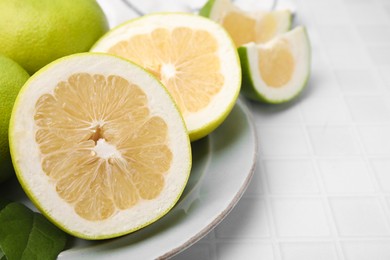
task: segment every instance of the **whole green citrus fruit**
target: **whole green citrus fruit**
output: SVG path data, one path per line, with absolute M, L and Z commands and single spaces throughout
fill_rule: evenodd
M 8 128 L 10 117 L 15 99 L 22 85 L 26 82 L 29 77 L 28 73 L 19 65 L 17 63 L 10 59 L 1 55 L 0 56 L 0 182 L 4 181 L 13 174 L 13 170 L 10 155 L 8 141 Z
M 35 72 L 45 65 L 58 58 L 75 53 L 88 51 L 98 38 L 100 38 L 108 29 L 108 22 L 101 8 L 95 0 L 0 0 L 0 53 L 11 58 L 22 66 L 31 74 Z

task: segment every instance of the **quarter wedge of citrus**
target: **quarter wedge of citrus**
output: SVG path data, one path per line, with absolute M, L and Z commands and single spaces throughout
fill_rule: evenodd
M 67 232 L 78 237 L 89 239 L 101 239 L 119 236 L 139 229 L 157 220 L 169 211 L 175 204 L 182 192 L 188 179 L 191 166 L 191 151 L 189 137 L 182 117 L 170 95 L 157 79 L 140 67 L 123 59 L 109 55 L 88 53 L 68 56 L 49 64 L 29 79 L 20 92 L 15 103 L 10 123 L 10 146 L 12 159 L 20 183 L 35 205 L 54 223 Z
M 311 54 L 310 42 L 308 36 L 304 27 L 300 26 L 292 30 L 271 40 L 265 44 L 260 44 L 250 43 L 240 47 L 238 50 L 240 57 L 242 66 L 243 78 L 242 93 L 249 98 L 269 103 L 280 103 L 288 101 L 294 98 L 303 90 L 307 83 L 310 74 Z
M 244 11 L 235 5 L 229 0 L 209 0 L 200 11 L 200 15 L 207 17 L 221 24 L 226 29 L 233 39 L 237 48 L 238 47 L 249 42 L 264 43 L 270 40 L 274 37 L 287 31 L 291 28 L 292 15 L 289 10 L 267 11 L 257 10 L 259 11 L 248 12 Z
M 220 25 L 208 19 L 195 15 L 180 13 L 159 13 L 145 16 L 125 23 L 113 29 L 100 39 L 90 51 L 95 52 L 104 52 L 117 55 L 130 60 L 142 66 L 152 73 L 165 85 L 176 102 L 183 116 L 192 141 L 199 139 L 207 135 L 222 123 L 232 109 L 239 94 L 241 83 L 241 69 L 236 49 L 230 37 Z

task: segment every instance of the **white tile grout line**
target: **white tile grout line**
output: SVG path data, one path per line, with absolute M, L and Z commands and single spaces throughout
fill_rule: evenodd
M 320 196 L 322 201 L 322 204 L 326 213 L 326 219 L 330 229 L 332 240 L 336 249 L 337 256 L 339 260 L 343 260 L 346 259 L 343 253 L 342 246 L 338 236 L 339 232 L 335 222 L 334 216 L 333 216 L 331 207 L 324 183 L 323 177 L 322 176 L 320 167 L 319 167 L 317 158 L 315 155 L 315 151 L 308 132 L 308 126 L 304 123 L 303 129 L 305 135 L 305 139 L 309 148 L 311 151 L 310 155 L 310 160 L 314 168 L 317 184 L 319 188 L 320 192 Z
M 371 164 L 371 158 L 377 158 L 377 156 L 370 155 L 365 151 L 363 143 L 359 134 L 358 127 L 368 125 L 355 122 L 353 119 L 350 108 L 346 101 L 346 96 L 350 96 L 339 89 L 341 88 L 338 84 L 338 89 L 344 102 L 347 106 L 352 122 L 347 124 L 353 133 L 358 146 L 363 153 L 356 155 L 351 155 L 351 157 L 359 158 L 363 157 L 365 162 L 369 168 L 370 178 L 375 186 L 377 192 L 340 194 L 328 194 L 324 186 L 324 183 L 320 168 L 318 164 L 318 158 L 324 158 L 324 156 L 315 156 L 314 150 L 307 129 L 310 124 L 303 122 L 302 123 L 308 146 L 311 150 L 311 156 L 306 157 L 312 161 L 314 166 L 315 166 L 317 178 L 316 179 L 319 185 L 321 192 L 321 196 L 326 207 L 327 216 L 327 220 L 331 226 L 332 238 L 336 243 L 337 252 L 340 259 L 346 259 L 341 242 L 352 241 L 374 241 L 383 240 L 388 241 L 390 238 L 387 236 L 368 237 L 349 236 L 339 236 L 340 233 L 337 227 L 329 200 L 330 198 L 341 197 L 372 197 L 374 198 L 381 197 L 382 209 L 387 209 L 386 216 L 389 216 L 388 207 L 386 200 L 386 193 L 381 192 L 375 172 Z M 279 195 L 270 195 L 269 191 L 266 187 L 264 198 L 269 209 L 270 198 L 277 197 L 287 197 L 291 198 L 291 194 Z M 277 160 L 282 158 L 289 159 L 295 159 L 291 156 L 264 156 L 263 153 L 262 162 L 262 170 L 264 170 L 264 161 L 270 159 L 275 159 Z M 270 220 L 272 226 L 271 234 L 273 237 L 277 235 L 275 231 L 275 225 L 271 210 L 269 210 Z M 374 68 L 375 68 L 370 57 L 370 71 L 374 71 L 375 79 L 382 78 Z M 279 243 L 283 241 L 290 241 L 283 238 L 276 238 L 276 243 L 280 251 Z M 330 70 L 334 75 L 334 70 L 333 65 L 330 66 Z M 299 240 L 295 237 L 290 239 L 293 241 L 297 241 Z M 301 120 L 302 120 L 302 112 L 299 108 Z M 383 91 L 383 85 L 380 85 L 380 90 Z M 377 124 L 380 125 L 388 125 L 387 123 L 385 124 Z M 302 158 L 302 156 L 297 156 L 297 158 Z M 318 195 L 313 195 L 313 197 L 318 197 Z M 375 124 L 368 123 L 370 126 Z M 306 198 L 307 194 L 302 195 Z M 284 125 L 279 125 L 277 126 L 281 127 Z M 268 177 L 264 174 L 264 178 Z M 314 238 L 310 237 L 310 241 Z M 318 241 L 322 241 L 321 237 Z M 340 159 L 340 156 L 335 157 Z M 275 244 L 275 239 L 272 240 Z M 352 26 L 355 30 L 357 29 L 353 26 Z M 303 239 L 302 239 L 302 241 L 308 241 Z
M 326 190 L 319 165 L 316 157 L 314 156 L 315 154 L 314 148 L 308 131 L 308 126 L 304 119 L 304 118 L 301 106 L 299 110 L 306 142 L 306 143 L 310 150 L 310 160 L 314 168 L 317 184 L 319 188 L 320 192 L 320 196 L 322 199 L 322 204 L 326 213 L 326 219 L 328 223 L 330 230 L 332 239 L 336 252 L 338 260 L 345 260 L 346 258 L 343 251 L 341 243 L 338 236 L 339 232 L 337 227 L 335 223 L 335 219 L 332 213 L 332 211 L 328 196 L 327 195 Z M 324 62 L 330 70 L 330 71 L 335 77 L 332 64 L 327 55 L 323 55 Z M 340 88 L 339 84 L 337 84 L 337 91 L 338 96 L 342 96 L 342 92 Z M 325 46 L 320 44 L 319 47 L 325 50 Z M 321 37 L 319 34 L 318 36 L 320 39 Z M 337 77 L 335 82 L 337 83 Z M 316 26 L 314 24 L 314 29 Z
M 346 101 L 346 94 L 342 93 L 342 97 L 344 101 L 348 108 L 348 114 L 349 112 L 352 119 L 351 126 L 355 135 L 358 146 L 362 152 L 362 156 L 365 162 L 369 168 L 370 174 L 370 178 L 375 186 L 375 187 L 378 192 L 380 188 L 378 184 L 378 179 L 376 178 L 374 170 L 369 159 L 369 155 L 364 148 L 364 146 L 358 131 L 358 125 L 353 119 L 350 108 Z M 389 216 L 388 207 L 384 194 L 379 192 L 371 193 L 370 193 L 373 197 L 377 198 L 379 195 L 381 198 L 381 211 L 387 209 L 387 212 L 383 212 L 385 216 Z M 342 246 L 341 241 L 345 241 L 345 237 L 341 238 L 337 237 L 336 236 L 335 241 L 337 241 L 337 245 L 339 253 L 342 258 L 345 258 L 344 252 Z M 327 206 L 328 210 L 332 213 L 332 209 L 329 200 L 329 196 L 327 199 Z M 377 71 L 372 69 L 376 67 L 372 64 L 372 60 L 370 56 L 369 60 L 370 64 L 370 71 Z M 361 38 L 356 31 L 356 27 L 352 26 L 355 34 L 360 38 Z M 347 238 L 347 242 L 353 239 L 358 239 L 358 237 L 352 237 Z M 366 48 L 362 48 L 366 46 L 359 46 L 363 49 L 367 52 Z M 333 224 L 337 223 L 336 222 L 333 215 Z M 375 75 L 375 79 L 377 82 L 378 75 Z M 337 226 L 334 226 L 334 227 L 337 232 Z M 383 90 L 382 86 L 379 86 L 381 90 Z M 319 171 L 319 168 L 316 161 L 317 168 Z M 387 219 L 387 225 L 389 225 L 389 221 Z M 374 238 L 369 238 L 372 240 L 377 240 Z M 334 71 L 332 67 L 332 72 L 334 75 Z M 376 239 L 382 238 L 381 236 Z M 353 196 L 356 197 L 355 193 Z M 362 45 L 361 43 L 358 45 Z M 363 238 L 366 239 L 368 238 Z
M 260 155 L 258 169 L 258 174 L 260 174 L 260 181 L 263 189 L 263 193 L 259 196 L 263 197 L 265 208 L 266 206 L 267 220 L 269 225 L 270 231 L 270 237 L 267 241 L 271 240 L 272 248 L 273 248 L 274 260 L 282 260 L 281 251 L 278 239 L 277 238 L 276 223 L 275 223 L 271 205 L 270 195 L 269 197 L 270 191 L 268 185 L 268 179 L 265 173 L 266 172 L 265 165 L 265 161 L 262 155 Z
M 358 144 L 363 152 L 364 160 L 369 169 L 370 173 L 370 177 L 377 191 L 375 195 L 380 199 L 381 207 L 381 211 L 383 211 L 384 216 L 388 216 L 385 219 L 387 225 L 390 229 L 390 210 L 388 205 L 386 202 L 386 197 L 381 188 L 379 184 L 379 181 L 375 172 L 375 170 L 372 165 L 370 158 L 369 160 L 369 155 L 364 147 L 364 144 L 359 133 L 358 128 L 358 124 L 354 124 L 354 128 L 355 134 L 357 138 Z M 379 74 L 373 61 L 371 57 L 369 57 L 369 66 L 370 70 L 374 72 L 376 82 L 383 77 Z M 362 47 L 365 51 L 368 56 L 368 49 L 367 51 L 368 46 L 361 41 L 357 43 Z M 357 31 L 356 26 L 352 26 L 354 31 L 355 35 L 361 39 L 361 37 Z M 380 91 L 387 92 L 385 87 L 381 84 L 379 87 Z M 375 3 L 378 4 L 378 8 L 380 8 L 379 3 Z M 370 126 L 373 124 L 365 124 Z M 384 124 L 387 125 L 389 124 Z
M 381 210 L 383 211 L 384 216 L 386 216 L 385 220 L 388 227 L 390 227 L 390 207 L 387 202 L 387 198 L 386 194 L 381 187 L 377 174 L 372 164 L 372 159 L 378 157 L 372 157 L 369 153 L 368 155 L 364 148 L 363 151 L 365 156 L 365 160 L 369 169 L 371 173 L 371 177 L 377 191 L 377 197 L 379 198 L 381 206 Z M 382 75 L 378 71 L 378 67 L 374 63 L 370 56 L 370 67 L 373 72 L 375 76 L 376 81 L 381 81 L 380 90 L 384 92 L 389 98 L 390 89 L 386 86 Z M 377 44 L 366 44 L 359 42 L 364 48 L 367 53 L 370 46 L 374 46 Z M 378 6 L 378 8 L 383 8 L 382 4 L 376 3 Z M 360 142 L 361 138 L 357 130 L 356 129 L 357 135 Z M 382 157 L 390 157 L 390 153 L 389 155 L 382 155 Z M 358 34 L 355 27 L 353 27 L 356 34 Z
M 268 181 L 265 172 L 264 161 L 265 163 L 264 155 L 260 148 L 259 150 L 258 163 L 257 168 L 255 174 L 258 174 L 260 181 L 260 186 L 263 191 L 259 194 L 245 194 L 245 198 L 261 198 L 264 202 L 266 216 L 269 227 L 270 236 L 266 238 L 256 238 L 246 239 L 240 238 L 235 240 L 244 241 L 261 241 L 271 243 L 272 248 L 273 252 L 274 260 L 282 260 L 281 256 L 281 252 L 278 237 L 277 239 L 276 225 L 274 221 L 271 204 L 270 198 L 269 194 L 270 194 L 269 188 L 267 184 Z M 216 238 L 221 241 L 226 240 L 226 238 Z M 260 145 L 262 140 L 259 140 Z M 233 241 L 236 239 L 232 239 Z
M 351 196 L 354 197 L 363 197 L 372 196 L 376 198 L 379 195 L 383 197 L 382 204 L 382 210 L 388 208 L 386 201 L 386 195 L 377 192 L 373 193 L 345 194 L 328 194 L 325 189 L 321 175 L 321 171 L 318 165 L 318 158 L 323 158 L 327 156 L 315 156 L 310 138 L 307 131 L 307 126 L 316 124 L 309 124 L 304 122 L 302 123 L 306 137 L 306 141 L 312 152 L 309 157 L 316 169 L 317 181 L 320 185 L 323 199 L 327 209 L 326 211 L 328 215 L 327 219 L 332 227 L 333 237 L 336 242 L 338 257 L 345 260 L 345 257 L 341 242 L 362 239 L 358 237 L 338 237 L 339 232 L 333 215 L 331 206 L 329 202 L 329 198 L 333 198 L 338 196 L 345 197 Z M 361 138 L 357 130 L 358 126 L 367 125 L 367 124 L 358 123 L 352 120 L 352 122 L 342 126 L 348 126 L 353 133 L 358 146 L 363 153 L 358 155 L 351 155 L 350 157 L 360 158 L 363 157 L 366 163 L 370 168 L 371 179 L 374 178 L 373 182 L 378 190 L 378 180 L 373 176 L 374 172 L 370 163 L 370 157 L 377 158 L 365 152 Z M 282 158 L 289 159 L 294 159 L 294 157 L 288 155 L 286 156 L 266 156 L 263 154 L 262 160 L 275 159 L 277 160 Z M 348 111 L 352 119 L 351 110 L 346 101 L 345 97 L 349 95 L 341 91 L 338 84 L 338 89 L 344 102 L 347 105 Z M 272 230 L 272 236 L 278 235 L 275 232 L 275 225 L 271 209 L 270 212 L 270 220 L 273 227 Z M 269 210 L 270 208 L 269 204 L 270 202 L 270 198 L 275 197 L 266 191 L 264 196 Z M 279 243 L 284 240 L 276 237 L 276 244 L 280 250 Z M 376 238 L 361 238 L 365 240 L 369 240 L 384 239 L 380 236 Z M 302 112 L 299 108 L 301 121 L 302 119 Z M 334 75 L 334 69 L 331 65 L 331 71 Z M 370 72 L 374 66 L 371 64 Z M 377 79 L 379 75 L 375 75 L 375 79 Z M 389 125 L 386 123 L 384 124 L 377 124 L 380 125 Z M 302 158 L 302 156 L 297 156 L 297 158 Z M 265 179 L 268 176 L 263 175 Z M 281 127 L 284 125 L 276 125 Z M 340 156 L 335 157 L 340 159 Z M 370 123 L 368 125 L 375 125 Z M 264 166 L 262 166 L 262 167 L 264 171 Z M 304 197 L 307 197 L 306 193 Z M 289 194 L 287 197 L 291 197 Z M 389 215 L 387 211 L 387 216 Z

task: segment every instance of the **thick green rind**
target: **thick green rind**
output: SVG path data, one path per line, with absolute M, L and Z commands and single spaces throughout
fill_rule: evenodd
M 204 17 L 208 17 L 209 18 L 213 9 L 214 5 L 214 4 L 216 0 L 210 0 L 208 1 L 207 1 L 205 5 L 204 5 L 201 10 L 200 8 L 199 15 L 200 15 Z
M 310 77 L 311 73 L 311 46 L 307 31 L 304 27 L 305 36 L 308 48 L 307 50 L 308 54 L 308 69 L 307 74 L 304 80 L 301 85 L 293 95 L 285 99 L 270 99 L 260 92 L 259 92 L 255 86 L 254 81 L 249 62 L 248 55 L 247 46 L 242 46 L 238 48 L 238 53 L 240 58 L 242 70 L 242 82 L 241 93 L 247 98 L 252 100 L 270 104 L 280 104 L 288 102 L 293 100 L 297 98 L 306 87 Z
M 14 0 L 12 1 L 0 1 L 0 11 L 2 11 L 0 17 L 0 22 L 3 26 L 0 27 L 0 52 L 16 61 L 19 64 L 31 75 L 44 66 L 58 58 L 68 55 L 87 51 L 94 42 L 106 32 L 109 28 L 108 20 L 102 8 L 96 0 L 71 1 L 29 0 L 24 1 L 22 6 L 19 1 Z
M 27 196 L 38 210 L 52 223 L 60 229 L 69 234 L 75 237 L 87 240 L 101 240 L 115 238 L 129 234 L 141 229 L 157 221 L 167 214 L 176 204 L 179 200 L 188 182 L 190 176 L 192 165 L 191 142 L 188 135 L 187 141 L 188 151 L 189 151 L 188 158 L 190 158 L 187 172 L 186 173 L 186 179 L 181 191 L 175 201 L 173 201 L 169 208 L 159 216 L 145 223 L 130 230 L 107 235 L 99 235 L 93 236 L 78 232 L 74 230 L 68 229 L 62 225 L 47 211 L 38 203 L 39 199 L 28 189 L 28 185 L 24 179 L 22 172 L 15 161 L 15 152 L 13 146 L 14 140 L 15 138 L 12 133 L 12 129 L 14 128 L 15 116 L 16 110 L 19 104 L 21 96 L 28 87 L 30 82 L 40 75 L 40 73 L 49 69 L 54 65 L 70 58 L 74 56 L 91 55 L 98 55 L 114 57 L 132 64 L 140 68 L 148 74 L 151 78 L 155 79 L 162 88 L 163 88 L 170 98 L 175 108 L 179 113 L 183 126 L 187 129 L 183 118 L 173 98 L 165 87 L 156 77 L 140 66 L 129 60 L 114 55 L 103 53 L 86 53 L 73 54 L 58 59 L 48 64 L 39 70 L 32 76 L 28 79 L 21 89 L 14 103 L 14 104 L 9 125 L 9 133 L 10 153 L 16 176 L 22 188 L 25 192 Z
M 294 18 L 294 14 L 289 11 L 289 23 L 285 32 L 286 32 L 292 29 L 292 26 Z
M 247 48 L 244 46 L 237 48 L 241 64 L 242 72 L 242 78 L 241 93 L 246 97 L 252 100 L 261 101 L 265 102 L 268 101 L 264 99 L 262 95 L 255 90 L 254 84 L 251 73 L 250 72 L 250 64 L 249 64 Z
M 15 61 L 10 58 L 0 54 L 0 78 L 1 76 L 0 83 L 2 86 L 0 88 L 9 88 L 8 90 L 12 89 L 14 91 L 12 93 L 5 90 L 7 94 L 7 100 L 3 99 L 6 97 L 0 97 L 1 101 L 6 103 L 0 104 L 0 108 L 3 105 L 2 110 L 2 117 L 0 120 L 0 132 L 5 135 L 0 137 L 4 139 L 0 140 L 1 144 L 6 147 L 2 147 L 3 151 L 0 152 L 0 183 L 4 182 L 10 178 L 15 175 L 13 167 L 9 150 L 9 142 L 6 138 L 8 137 L 9 121 L 12 111 L 12 106 L 11 102 L 16 99 L 17 95 L 24 83 L 28 80 L 30 76 L 24 68 L 19 64 Z M 4 107 L 7 102 L 10 106 L 8 107 Z M 0 89 L 0 95 L 2 92 Z
M 213 8 L 216 0 L 209 0 L 209 2 L 208 0 L 204 6 L 203 6 L 199 12 L 199 16 L 200 14 L 201 16 L 209 18 L 211 14 Z

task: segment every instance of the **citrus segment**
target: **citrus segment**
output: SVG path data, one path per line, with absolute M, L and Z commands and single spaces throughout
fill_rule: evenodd
M 188 135 L 181 116 L 170 97 L 163 87 L 146 72 L 131 63 L 112 56 L 97 54 L 83 54 L 67 57 L 50 65 L 42 71 L 38 72 L 24 87 L 15 106 L 12 122 L 11 139 L 14 164 L 23 187 L 39 208 L 61 227 L 78 236 L 93 239 L 111 237 L 130 232 L 140 228 L 162 216 L 171 208 L 181 194 L 187 180 L 191 163 Z M 32 165 L 32 170 L 28 169 L 28 165 Z M 31 150 L 27 154 L 24 149 Z M 26 128 L 27 134 L 22 133 Z
M 261 76 L 266 84 L 271 87 L 280 87 L 286 84 L 291 79 L 294 69 L 295 63 L 293 55 L 290 50 L 290 47 L 287 41 L 281 40 L 275 44 L 272 48 L 259 48 L 259 69 Z
M 264 13 L 260 14 L 256 17 L 252 17 L 242 12 L 233 11 L 227 13 L 221 21 L 222 25 L 229 33 L 232 37 L 237 47 L 250 42 L 263 43 L 268 41 L 278 34 L 280 29 L 278 27 L 278 14 L 280 17 L 282 13 L 268 13 Z M 284 15 L 288 16 L 288 12 Z M 281 31 L 288 30 L 286 28 Z
M 299 94 L 306 85 L 310 72 L 310 43 L 305 28 L 301 26 L 277 37 L 265 44 L 257 44 L 251 43 L 241 46 L 238 50 L 243 68 L 243 80 L 242 93 L 249 98 L 262 101 L 269 103 L 282 103 L 290 100 Z
M 234 41 L 236 46 L 240 46 L 248 42 L 256 41 L 256 20 L 250 17 L 245 16 L 238 12 L 232 12 L 227 14 L 222 21 L 222 24 L 227 30 L 232 37 Z
M 287 20 L 291 18 L 287 17 L 291 15 L 290 14 L 287 10 L 283 12 L 277 12 L 265 13 L 261 19 L 257 22 L 256 33 L 256 37 L 255 42 L 258 43 L 263 43 L 268 41 L 278 34 L 279 34 L 278 29 L 278 15 L 279 15 L 285 14 Z
M 272 39 L 272 38 L 289 30 L 291 26 L 291 18 L 292 20 L 291 12 L 287 10 L 269 11 L 246 12 L 242 10 L 237 6 L 236 6 L 229 0 L 209 0 L 199 13 L 202 15 L 218 22 L 226 29 L 233 39 L 237 48 L 238 47 L 249 42 L 264 43 Z
M 140 65 L 156 76 L 166 87 L 176 102 L 187 124 L 191 140 L 196 140 L 208 134 L 221 123 L 230 111 L 238 95 L 241 81 L 240 74 L 240 68 L 234 48 L 230 39 L 223 28 L 209 20 L 194 15 L 169 13 L 149 15 L 126 23 L 112 30 L 93 47 L 91 51 L 105 52 L 126 58 Z
M 220 61 L 217 55 L 218 46 L 216 41 L 210 33 L 204 30 L 194 30 L 190 28 L 178 27 L 170 31 L 166 29 L 159 28 L 154 30 L 149 34 L 142 34 L 134 36 L 127 40 L 121 41 L 110 48 L 108 52 L 131 60 L 147 69 L 157 76 L 170 91 L 181 109 L 182 113 L 195 112 L 202 109 L 208 105 L 212 96 L 218 93 L 222 87 L 224 82 L 224 78 L 220 71 Z M 202 91 L 198 90 L 198 85 L 207 84 L 207 88 Z M 196 78 L 196 81 L 189 81 L 188 78 Z M 175 46 L 174 50 L 170 46 Z M 195 95 L 198 91 L 199 95 Z

